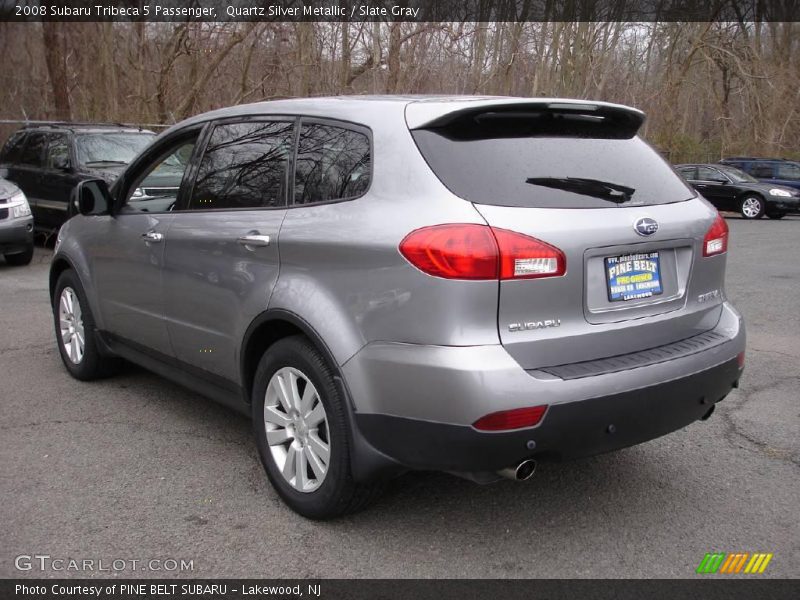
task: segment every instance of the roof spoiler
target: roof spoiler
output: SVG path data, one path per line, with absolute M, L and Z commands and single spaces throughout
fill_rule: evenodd
M 645 120 L 644 112 L 625 106 L 599 102 L 585 102 L 570 100 L 527 100 L 515 99 L 514 101 L 453 103 L 452 110 L 441 110 L 448 108 L 443 104 L 432 103 L 423 107 L 423 103 L 410 105 L 406 115 L 410 129 L 472 129 L 495 125 L 499 128 L 522 131 L 526 126 L 530 129 L 542 129 L 542 133 L 554 133 L 560 128 L 596 129 L 614 137 L 634 137 Z

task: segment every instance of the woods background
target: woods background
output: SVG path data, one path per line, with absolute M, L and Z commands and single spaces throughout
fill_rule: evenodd
M 0 23 L 0 119 L 65 119 L 135 123 L 172 123 L 196 113 L 223 106 L 283 97 L 375 93 L 437 93 L 572 97 L 622 102 L 644 110 L 649 117 L 642 134 L 673 162 L 710 161 L 736 154 L 800 158 L 800 60 L 800 23 L 709 22 L 705 23 L 646 22 L 422 23 L 369 22 L 359 23 L 51 23 Z M 0 125 L 0 142 L 17 127 Z

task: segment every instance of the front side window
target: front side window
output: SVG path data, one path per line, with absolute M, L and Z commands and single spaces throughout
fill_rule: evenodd
M 698 180 L 709 181 L 726 181 L 725 176 L 717 170 L 709 167 L 704 167 L 700 166 L 702 167 L 698 167 Z
M 201 161 L 189 205 L 189 210 L 247 208 L 284 206 L 288 163 L 293 141 L 294 121 L 254 122 L 216 125 L 211 135 Z
M 43 133 L 29 133 L 26 142 L 19 159 L 19 163 L 30 166 L 39 167 L 43 166 L 43 156 L 46 143 L 46 135 Z
M 766 163 L 756 163 L 752 165 L 751 174 L 757 178 L 773 178 L 773 165 Z
M 352 130 L 334 126 L 318 124 L 304 124 L 301 128 L 298 146 L 294 182 L 294 204 L 305 204 L 354 198 L 363 195 L 369 187 L 371 170 L 370 140 L 365 134 Z
M 195 132 L 188 135 L 162 149 L 154 158 L 152 162 L 135 178 L 135 184 L 129 188 L 123 212 L 161 212 L 174 210 L 184 176 L 190 164 L 190 160 L 199 134 Z
M 49 137 L 45 162 L 48 169 L 64 169 L 70 167 L 69 149 L 66 135 L 56 134 L 51 134 Z
M 104 133 L 82 134 L 76 136 L 75 143 L 76 157 L 79 164 L 86 166 L 98 166 L 118 164 L 122 165 L 127 164 L 155 138 L 154 134 L 144 132 L 140 133 Z
M 778 165 L 777 172 L 777 178 L 782 179 L 800 180 L 800 166 L 792 163 L 783 163 Z
M 727 175 L 734 183 L 758 183 L 757 179 L 746 173 L 736 168 L 728 166 L 725 166 L 718 169 Z

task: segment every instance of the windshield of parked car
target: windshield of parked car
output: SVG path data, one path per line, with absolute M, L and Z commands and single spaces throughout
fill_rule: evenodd
M 76 136 L 76 146 L 77 160 L 81 165 L 90 166 L 97 166 L 119 164 L 127 164 L 146 146 L 154 139 L 155 134 L 142 132 L 143 133 L 104 133 L 82 134 Z
M 735 183 L 758 183 L 758 180 L 745 172 L 733 167 L 726 166 L 724 167 L 719 167 L 719 170 L 723 172 Z

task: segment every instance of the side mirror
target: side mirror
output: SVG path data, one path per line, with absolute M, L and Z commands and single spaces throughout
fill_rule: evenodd
M 110 213 L 113 202 L 106 182 L 101 179 L 90 179 L 79 182 L 73 190 L 70 205 L 70 212 L 73 214 L 77 213 L 83 215 L 105 215 Z

